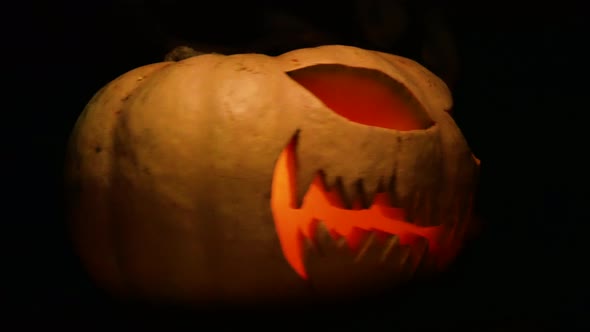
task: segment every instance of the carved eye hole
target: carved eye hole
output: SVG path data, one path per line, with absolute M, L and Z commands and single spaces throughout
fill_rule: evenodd
M 432 121 L 407 89 L 402 85 L 379 71 L 362 68 L 356 68 L 339 65 L 317 65 L 289 72 L 290 77 L 317 97 L 328 107 L 338 114 L 354 122 L 366 125 L 402 131 L 425 129 L 432 125 Z

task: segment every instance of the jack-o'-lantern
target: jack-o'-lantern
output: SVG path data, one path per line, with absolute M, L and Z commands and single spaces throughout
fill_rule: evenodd
M 385 290 L 415 275 L 440 271 L 456 256 L 472 219 L 472 202 L 479 164 L 448 111 L 451 107 L 451 95 L 443 82 L 416 62 L 398 56 L 346 46 L 333 45 L 292 51 L 276 57 L 254 54 L 223 55 L 205 54 L 178 61 L 167 61 L 137 68 L 110 82 L 92 98 L 78 120 L 70 140 L 67 175 L 72 233 L 77 252 L 96 283 L 117 295 L 150 300 L 200 302 L 246 302 L 336 297 Z

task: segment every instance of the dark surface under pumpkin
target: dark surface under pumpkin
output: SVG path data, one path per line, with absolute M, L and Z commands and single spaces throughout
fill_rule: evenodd
M 294 51 L 281 60 L 298 69 L 278 72 L 269 58 L 252 55 L 235 56 L 203 55 L 174 63 L 155 64 L 131 71 L 110 83 L 93 98 L 77 124 L 71 139 L 68 179 L 71 190 L 72 230 L 79 254 L 98 284 L 119 296 L 157 303 L 225 304 L 296 303 L 304 299 L 331 300 L 368 295 L 393 289 L 416 275 L 426 276 L 442 270 L 456 255 L 472 220 L 472 197 L 475 189 L 478 165 L 449 114 L 445 87 L 437 78 L 409 60 L 340 45 L 320 48 Z M 206 89 L 203 84 L 212 84 L 212 95 L 183 92 Z M 374 68 L 399 71 L 397 80 Z M 327 64 L 313 65 L 315 59 L 331 58 Z M 211 83 L 200 77 L 211 77 Z

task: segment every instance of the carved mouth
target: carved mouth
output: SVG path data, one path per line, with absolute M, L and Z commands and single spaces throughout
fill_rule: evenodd
M 327 175 L 319 172 L 300 199 L 297 198 L 297 188 L 295 151 L 297 142 L 296 135 L 279 156 L 273 175 L 271 199 L 271 206 L 276 229 L 284 256 L 290 265 L 301 278 L 308 279 L 304 256 L 306 242 L 317 245 L 321 234 L 317 234 L 319 229 L 323 229 L 329 234 L 336 245 L 340 247 L 345 243 L 350 254 L 357 261 L 362 259 L 373 240 L 379 242 L 381 262 L 391 263 L 386 259 L 393 246 L 412 246 L 418 242 L 426 243 L 428 252 L 433 253 L 439 248 L 438 241 L 442 231 L 441 226 L 424 227 L 408 222 L 403 208 L 391 206 L 392 196 L 387 190 L 381 188 L 374 193 L 369 193 L 363 188 L 362 179 L 358 180 L 358 192 L 353 201 L 345 193 L 337 187 L 327 188 L 324 179 Z

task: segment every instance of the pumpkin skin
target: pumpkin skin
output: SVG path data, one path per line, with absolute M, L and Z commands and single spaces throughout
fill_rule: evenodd
M 427 275 L 445 267 L 456 255 L 473 220 L 472 203 L 479 165 L 448 111 L 453 101 L 443 81 L 414 61 L 393 55 L 347 46 L 331 45 L 292 51 L 276 57 L 254 54 L 223 55 L 209 54 L 148 65 L 127 72 L 105 86 L 90 101 L 79 118 L 72 133 L 66 165 L 66 177 L 72 236 L 77 252 L 96 283 L 119 297 L 182 303 L 246 303 L 339 297 L 385 290 L 418 274 Z M 302 206 L 313 200 L 310 188 L 336 206 L 330 220 L 300 213 Z M 350 106 L 346 114 L 347 105 L 366 105 L 363 113 Z M 345 228 L 335 218 L 353 219 Z M 389 120 L 378 114 L 397 111 Z

